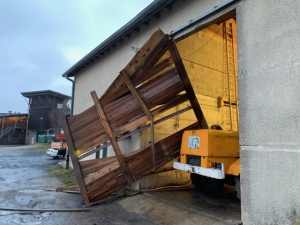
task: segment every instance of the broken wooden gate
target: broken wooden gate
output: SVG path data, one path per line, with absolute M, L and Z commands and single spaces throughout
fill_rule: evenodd
M 115 191 L 134 182 L 142 177 L 151 173 L 154 169 L 163 165 L 179 155 L 182 134 L 185 129 L 192 129 L 207 128 L 207 124 L 199 105 L 174 41 L 158 28 L 150 38 L 121 72 L 105 93 L 99 99 L 95 91 L 90 93 L 95 105 L 77 115 L 63 117 L 63 125 L 76 177 L 84 203 L 86 204 L 97 201 Z M 198 122 L 154 144 L 154 125 L 190 109 L 194 110 Z M 133 149 L 130 153 L 123 155 L 117 142 L 152 126 L 152 145 L 147 148 L 137 150 Z M 116 156 L 89 160 L 82 159 L 112 144 Z M 175 113 L 170 114 L 158 120 L 154 120 L 156 116 L 186 101 L 190 101 L 190 106 Z

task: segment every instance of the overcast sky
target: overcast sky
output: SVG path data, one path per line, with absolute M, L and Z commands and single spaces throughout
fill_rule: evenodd
M 50 90 L 62 93 L 71 96 L 71 83 L 61 76 L 68 69 L 108 37 L 124 25 L 154 0 L 128 0 L 124 1 L 118 0 L 0 0 L 0 77 L 1 81 L 0 85 L 0 113 L 5 113 L 9 111 L 16 112 L 27 113 L 27 102 L 20 93 L 43 90 Z

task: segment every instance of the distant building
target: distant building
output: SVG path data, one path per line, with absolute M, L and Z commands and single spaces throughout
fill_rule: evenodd
M 14 113 L 8 112 L 10 113 L 0 113 L 0 143 L 1 145 L 20 144 L 25 144 L 26 130 L 28 114 L 20 113 Z
M 66 113 L 70 110 L 66 106 L 66 102 L 72 97 L 60 93 L 49 90 L 41 90 L 43 91 L 25 92 L 20 93 L 25 97 L 28 98 L 28 126 L 26 144 L 33 143 L 37 140 L 37 136 L 40 134 L 47 134 L 52 133 L 59 132 L 61 127 L 59 114 L 61 110 Z

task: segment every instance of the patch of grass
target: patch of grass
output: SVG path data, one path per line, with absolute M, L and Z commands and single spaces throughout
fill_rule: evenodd
M 54 169 L 49 172 L 52 176 L 56 177 L 60 180 L 67 186 L 77 184 L 74 171 L 72 171 L 68 169 L 63 168 L 60 166 L 56 166 Z
M 31 146 L 32 151 L 33 150 L 44 151 L 49 149 L 50 148 L 50 144 L 48 143 L 35 143 L 35 144 Z

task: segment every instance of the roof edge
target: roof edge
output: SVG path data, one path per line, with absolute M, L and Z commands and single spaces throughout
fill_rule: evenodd
M 158 13 L 163 9 L 177 1 L 178 0 L 156 0 L 153 2 L 138 14 L 131 20 L 126 24 L 110 36 L 90 52 L 80 60 L 76 63 L 64 73 L 63 72 L 62 77 L 71 77 L 75 76 L 76 70 L 78 69 L 90 60 L 91 60 L 102 52 L 111 47 L 116 42 L 123 37 L 126 33 L 130 32 L 131 33 L 132 32 L 140 26 L 150 21 L 153 15 L 153 14 Z

